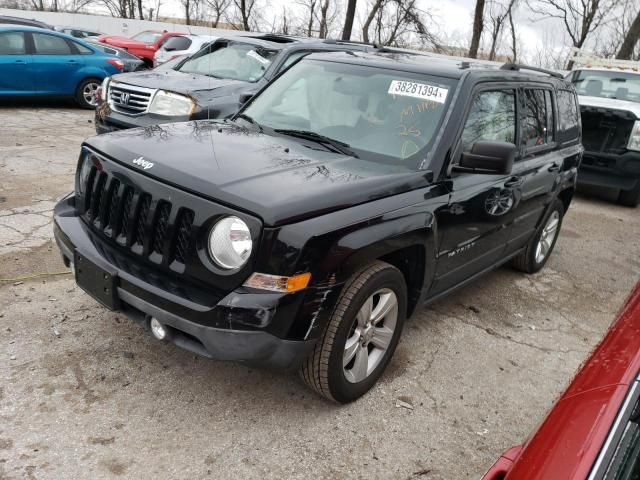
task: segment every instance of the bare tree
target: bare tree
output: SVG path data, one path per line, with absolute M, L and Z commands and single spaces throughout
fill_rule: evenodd
M 427 20 L 432 19 L 428 13 L 418 8 L 417 0 L 385 0 L 378 8 L 373 21 L 375 42 L 381 45 L 406 46 L 409 42 L 414 41 L 416 37 L 420 39 L 421 44 L 439 48 L 439 42 L 427 26 Z
M 635 48 L 639 38 L 640 38 L 640 10 L 631 24 L 624 38 L 623 42 L 618 51 L 616 57 L 618 59 L 631 59 Z
M 229 7 L 231 3 L 231 0 L 206 0 L 206 5 L 209 9 L 211 13 L 210 18 L 211 18 L 210 22 L 212 27 L 218 27 L 221 20 L 226 14 Z
M 491 40 L 490 45 L 489 60 L 495 60 L 498 44 L 502 36 L 504 24 L 512 13 L 516 0 L 509 0 L 505 3 L 500 2 L 500 0 L 490 0 L 489 5 L 488 14 L 491 31 Z
M 244 31 L 250 31 L 253 23 L 255 25 L 254 12 L 254 8 L 257 0 L 233 0 L 234 5 L 238 16 L 241 27 Z
M 528 5 L 531 11 L 544 17 L 556 18 L 560 20 L 564 26 L 565 32 L 569 37 L 574 48 L 582 48 L 590 35 L 603 25 L 617 0 L 529 0 Z M 566 68 L 571 69 L 573 65 L 573 61 L 569 61 Z
M 303 27 L 299 29 L 302 34 L 311 37 L 314 31 L 314 24 L 317 17 L 317 7 L 320 0 L 298 0 L 296 3 L 300 6 L 305 13 L 305 23 Z
M 357 0 L 347 0 L 347 6 L 345 18 L 344 26 L 342 34 L 342 40 L 350 40 L 355 16 L 356 6 Z
M 319 38 L 326 38 L 328 33 L 328 11 L 330 3 L 330 0 L 324 0 L 321 6 L 320 11 L 320 21 L 319 34 Z
M 369 31 L 371 24 L 374 20 L 386 1 L 387 0 L 374 0 L 371 6 L 362 28 L 362 37 L 364 42 L 369 42 Z
M 511 44 L 512 62 L 515 63 L 517 62 L 518 54 L 516 30 L 515 30 L 513 18 L 513 9 L 511 9 L 508 14 L 509 26 L 510 24 Z
M 483 30 L 484 26 L 484 14 L 485 0 L 476 0 L 476 3 L 474 15 L 474 21 L 473 25 L 472 38 L 468 54 L 469 58 L 477 58 L 478 51 Z

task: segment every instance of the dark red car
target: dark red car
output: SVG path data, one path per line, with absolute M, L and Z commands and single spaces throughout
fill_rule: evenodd
M 114 35 L 103 35 L 96 39 L 100 42 L 127 50 L 130 53 L 142 59 L 151 67 L 153 63 L 154 54 L 162 45 L 167 39 L 176 36 L 184 35 L 183 33 L 151 30 L 147 30 L 139 33 L 130 38 Z
M 514 447 L 503 454 L 485 475 L 482 480 L 597 480 L 640 480 L 640 283 L 638 283 L 615 321 L 602 341 L 587 360 L 563 395 L 559 398 L 538 429 L 522 446 Z

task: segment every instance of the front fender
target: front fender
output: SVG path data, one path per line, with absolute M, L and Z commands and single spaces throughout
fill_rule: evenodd
M 387 257 L 405 249 L 420 249 L 420 278 L 410 295 L 416 303 L 424 287 L 430 285 L 435 272 L 436 245 L 435 210 L 447 202 L 448 194 L 438 185 L 379 200 L 301 222 L 274 229 L 265 228 L 258 258 L 263 259 L 256 266 L 257 271 L 282 275 L 292 275 L 303 272 L 310 272 L 312 276 L 310 296 L 305 303 L 314 307 L 300 313 L 289 334 L 294 337 L 311 338 L 322 329 L 334 307 L 347 280 L 356 272 L 374 260 Z

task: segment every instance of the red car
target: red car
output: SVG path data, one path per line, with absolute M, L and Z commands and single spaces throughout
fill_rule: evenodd
M 153 61 L 155 53 L 167 39 L 176 36 L 184 35 L 183 33 L 151 30 L 147 30 L 139 33 L 130 38 L 114 35 L 103 35 L 98 37 L 97 41 L 124 49 L 145 61 L 149 67 L 153 66 Z
M 602 341 L 587 360 L 564 393 L 558 400 L 538 429 L 522 446 L 514 447 L 503 454 L 484 476 L 482 480 L 599 480 L 640 480 L 640 283 L 638 283 L 615 321 Z

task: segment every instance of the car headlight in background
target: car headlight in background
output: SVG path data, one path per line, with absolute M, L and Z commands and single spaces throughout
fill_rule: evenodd
M 161 90 L 156 93 L 149 108 L 149 113 L 165 116 L 179 116 L 190 115 L 193 111 L 195 107 L 195 103 L 191 99 L 186 96 L 164 91 Z
M 627 147 L 629 150 L 640 151 L 640 121 L 636 120 L 633 126 L 628 143 Z
M 108 87 L 111 80 L 111 77 L 105 77 L 101 85 L 97 90 L 95 96 L 96 94 L 96 100 L 99 102 L 103 101 L 108 99 Z
M 228 270 L 241 268 L 248 260 L 252 250 L 252 244 L 251 233 L 246 223 L 233 215 L 222 219 L 217 222 L 212 229 L 209 236 L 209 252 L 214 262 L 219 266 Z

